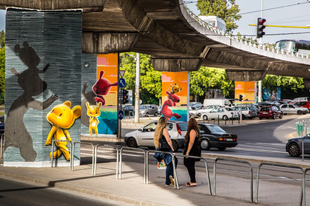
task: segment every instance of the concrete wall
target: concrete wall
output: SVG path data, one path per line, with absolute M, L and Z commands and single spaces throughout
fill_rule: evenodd
M 81 11 L 42 11 L 7 9 L 6 32 L 6 70 L 5 74 L 6 82 L 5 113 L 6 117 L 5 132 L 6 146 L 5 144 L 4 163 L 5 166 L 42 166 L 50 164 L 50 157 L 51 146 L 45 146 L 46 139 L 52 127 L 50 123 L 46 120 L 46 115 L 51 111 L 54 106 L 64 103 L 66 101 L 71 101 L 72 106 L 81 105 L 81 61 L 82 55 L 81 51 L 82 31 L 82 15 Z M 71 128 L 68 130 L 73 141 L 80 141 L 80 119 L 77 119 Z M 58 160 L 58 165 L 69 165 L 62 155 Z M 76 156 L 79 157 L 79 146 L 75 151 Z

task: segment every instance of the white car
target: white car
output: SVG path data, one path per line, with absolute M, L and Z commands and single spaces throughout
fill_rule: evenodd
M 282 104 L 281 106 L 280 104 L 280 109 L 282 110 L 284 114 L 297 114 L 299 115 L 309 113 L 309 110 L 308 109 L 304 107 L 300 107 L 296 105 L 290 104 Z
M 125 136 L 124 140 L 126 145 L 130 147 L 149 147 L 153 148 L 155 147 L 154 142 L 154 132 L 156 128 L 157 124 L 157 120 L 156 122 L 152 122 L 135 131 L 127 133 Z M 186 133 L 187 129 L 187 122 L 169 121 L 168 120 L 167 127 L 168 131 L 171 138 L 175 153 L 179 148 L 183 148 L 184 146 L 185 141 L 184 137 Z
M 195 107 L 191 107 L 190 105 L 189 110 L 189 114 L 190 118 L 194 118 L 198 117 L 197 113 L 198 109 L 197 111 Z
M 202 117 L 203 112 L 204 113 L 207 113 L 214 109 L 217 109 L 224 106 L 216 105 L 207 105 L 209 106 L 205 106 L 205 107 L 201 109 L 196 111 L 198 117 Z
M 206 113 L 202 114 L 202 118 L 203 120 L 216 119 L 221 119 L 226 120 L 230 118 L 238 118 L 238 112 L 233 110 L 233 109 L 226 107 L 222 107 L 217 109 L 212 110 L 208 113 Z

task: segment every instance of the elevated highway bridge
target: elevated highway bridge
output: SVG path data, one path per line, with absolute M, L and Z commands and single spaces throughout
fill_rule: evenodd
M 154 68 L 159 71 L 197 71 L 201 65 L 226 69 L 228 79 L 240 81 L 253 81 L 262 80 L 268 74 L 298 77 L 303 77 L 306 87 L 310 88 L 310 59 L 306 56 L 300 56 L 269 50 L 260 46 L 246 43 L 224 34 L 205 23 L 200 21 L 187 9 L 182 0 L 65 0 L 0 0 L 0 9 L 11 7 L 41 10 L 56 10 L 79 9 L 83 10 L 82 31 L 82 51 L 86 53 L 102 53 L 127 52 L 132 51 L 151 55 L 151 60 Z

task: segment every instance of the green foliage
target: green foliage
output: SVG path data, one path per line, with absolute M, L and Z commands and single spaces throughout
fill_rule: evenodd
M 140 55 L 140 98 L 144 104 L 152 103 L 157 105 L 161 97 L 162 85 L 161 76 L 162 78 L 161 72 L 155 71 L 151 63 L 149 55 L 141 54 Z M 126 84 L 126 89 L 135 91 L 136 67 L 136 52 L 129 52 L 120 54 L 122 60 L 122 64 L 120 68 L 122 70 L 126 70 L 124 77 Z
M 4 104 L 5 92 L 5 47 L 2 47 L 0 50 L 0 104 Z
M 2 49 L 5 45 L 5 34 L 3 30 L 0 32 L 0 45 Z
M 292 91 L 296 93 L 300 89 L 304 89 L 305 87 L 303 81 L 304 80 L 300 77 L 279 76 L 276 75 L 266 75 L 266 76 L 262 82 L 262 86 L 265 87 L 269 88 L 270 91 L 272 91 L 276 89 L 278 87 L 280 87 L 286 90 L 290 89 Z
M 200 15 L 209 16 L 216 16 L 224 20 L 226 24 L 226 28 L 228 32 L 238 28 L 238 27 L 239 26 L 234 23 L 237 21 L 241 18 L 241 15 L 238 15 L 239 11 L 240 11 L 239 6 L 235 4 L 235 0 L 229 0 L 230 4 L 225 0 L 207 0 L 209 1 L 203 0 L 198 0 L 197 5 L 196 3 L 197 8 L 200 12 L 199 16 Z
M 210 68 L 206 67 L 199 67 L 201 68 L 197 71 L 191 72 L 190 77 L 190 93 L 195 95 L 196 96 L 204 96 L 205 92 L 209 90 L 211 88 L 216 88 L 221 89 L 224 95 L 228 95 L 229 93 L 230 88 L 234 86 L 234 85 L 233 81 L 228 80 L 225 69 Z

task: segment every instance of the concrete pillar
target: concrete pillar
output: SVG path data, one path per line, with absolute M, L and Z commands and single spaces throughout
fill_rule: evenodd
M 176 72 L 185 71 L 197 71 L 201 65 L 202 61 L 202 59 L 172 59 L 166 58 L 152 57 L 151 60 L 153 66 L 155 70 L 160 71 Z
M 6 82 L 5 123 L 5 139 L 4 166 L 20 166 L 33 167 L 50 166 L 50 159 L 51 145 L 45 146 L 50 132 L 53 126 L 68 131 L 73 141 L 80 141 L 80 118 L 76 119 L 71 127 L 65 128 L 59 122 L 59 125 L 53 125 L 47 121 L 46 115 L 56 106 L 61 105 L 67 101 L 71 102 L 70 112 L 74 106 L 79 106 L 74 109 L 76 116 L 79 116 L 78 108 L 81 104 L 81 59 L 82 29 L 82 11 L 43 11 L 11 9 L 7 9 L 6 26 L 6 65 L 5 78 Z M 64 165 L 68 166 L 69 162 L 64 157 L 65 152 L 58 150 L 61 156 L 56 160 L 58 166 Z M 79 157 L 79 145 L 77 145 L 75 156 Z M 61 118 L 67 117 L 65 113 L 62 113 Z M 69 142 L 66 147 L 70 149 Z M 53 140 L 56 136 L 51 136 Z M 58 149 L 54 146 L 54 150 Z
M 226 73 L 229 80 L 240 81 L 258 81 L 264 79 L 265 75 L 266 75 L 266 71 L 252 70 L 245 70 L 241 71 L 237 70 L 226 70 Z

